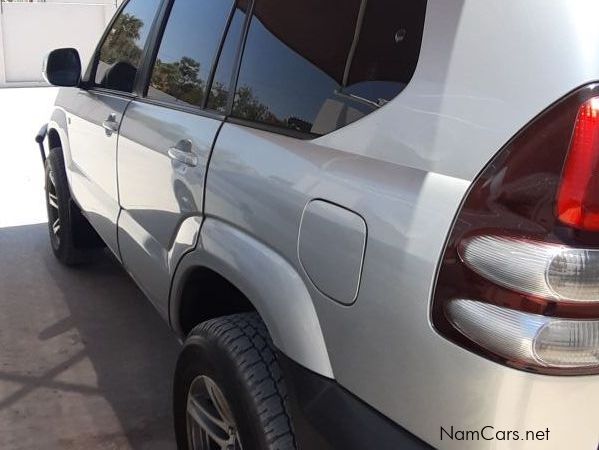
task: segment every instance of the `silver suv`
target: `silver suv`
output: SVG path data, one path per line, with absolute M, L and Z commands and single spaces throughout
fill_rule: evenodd
M 66 265 L 80 263 L 96 246 L 110 249 L 184 343 L 174 381 L 175 429 L 180 449 L 403 449 L 436 447 L 450 449 L 545 448 L 595 449 L 599 440 L 599 81 L 599 3 L 579 0 L 303 0 L 129 0 L 117 12 L 84 74 L 76 49 L 54 49 L 45 61 L 45 79 L 61 88 L 51 120 L 38 136 L 45 160 L 50 239 L 56 257 Z

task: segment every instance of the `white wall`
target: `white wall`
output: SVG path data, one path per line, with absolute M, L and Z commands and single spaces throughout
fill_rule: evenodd
M 0 85 L 10 86 L 43 84 L 41 68 L 43 58 L 51 49 L 63 47 L 76 47 L 82 56 L 82 65 L 86 66 L 101 35 L 116 9 L 116 2 L 112 0 L 67 0 L 53 1 L 47 0 L 47 3 L 2 3 L 0 18 Z

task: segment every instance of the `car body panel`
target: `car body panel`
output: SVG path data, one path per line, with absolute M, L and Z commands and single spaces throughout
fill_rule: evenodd
M 225 222 L 207 216 L 202 228 L 201 235 L 196 249 L 184 255 L 175 274 L 171 306 L 171 326 L 181 335 L 178 316 L 179 312 L 178 301 L 187 275 L 194 267 L 205 267 L 219 273 L 245 294 L 252 303 L 266 324 L 275 345 L 301 365 L 325 377 L 334 378 L 318 318 L 308 291 L 300 276 L 291 264 L 262 242 L 258 241 L 247 233 Z
M 119 192 L 122 211 L 118 229 L 120 251 L 125 267 L 145 290 L 152 301 L 164 315 L 168 315 L 168 302 L 173 260 L 173 251 L 182 223 L 191 217 L 202 220 L 204 180 L 209 156 L 222 121 L 215 119 L 141 102 L 134 101 L 128 109 L 122 124 L 119 138 L 118 161 Z M 170 157 L 169 150 L 182 140 L 190 142 L 190 154 L 197 160 L 195 166 L 190 166 Z

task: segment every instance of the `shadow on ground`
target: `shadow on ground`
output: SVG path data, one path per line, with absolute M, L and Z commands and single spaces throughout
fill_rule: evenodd
M 48 243 L 46 224 L 0 229 L 0 390 L 0 448 L 5 450 L 22 449 L 174 449 L 171 410 L 171 381 L 179 345 L 167 326 L 110 254 L 102 253 L 91 265 L 76 269 L 63 268 L 53 257 Z

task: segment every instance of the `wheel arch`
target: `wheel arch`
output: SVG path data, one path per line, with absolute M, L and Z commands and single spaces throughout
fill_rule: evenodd
M 58 132 L 55 128 L 50 128 L 48 131 L 48 143 L 49 149 L 57 148 L 58 147 L 62 148 L 62 141 Z
M 208 218 L 204 222 L 196 248 L 182 257 L 175 272 L 171 286 L 169 313 L 171 326 L 181 338 L 185 338 L 185 331 L 190 325 L 183 316 L 189 311 L 185 292 L 193 274 L 209 274 L 211 282 L 217 277 L 234 292 L 235 306 L 257 311 L 266 325 L 276 347 L 287 356 L 312 371 L 329 378 L 334 378 L 321 327 L 310 295 L 302 279 L 290 263 L 268 247 L 237 228 L 213 218 Z M 195 307 L 204 311 L 219 310 L 219 306 L 225 306 L 220 301 L 218 306 L 206 307 L 202 302 L 214 287 L 207 286 L 206 294 L 192 299 L 201 303 Z M 229 313 L 239 312 L 233 308 Z
M 181 280 L 177 296 L 178 302 L 175 329 L 182 338 L 188 336 L 195 326 L 205 321 L 227 315 L 245 312 L 256 312 L 255 308 L 248 298 L 232 283 L 213 269 L 205 266 L 192 266 L 188 267 Z
M 66 112 L 61 108 L 56 107 L 53 112 L 50 120 L 48 123 L 48 150 L 57 147 L 62 148 L 66 167 L 70 167 L 71 157 L 70 147 L 68 137 L 68 129 Z

